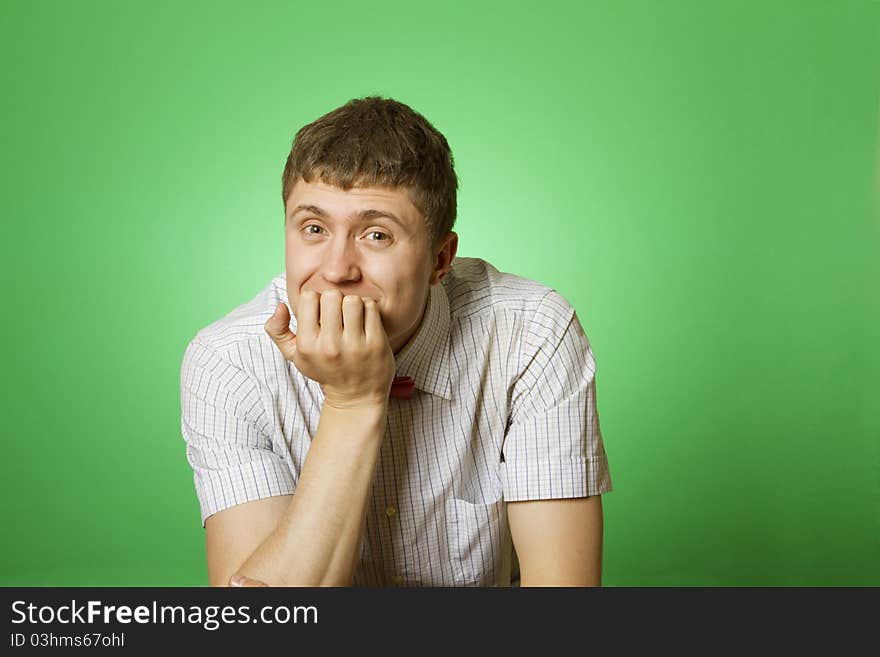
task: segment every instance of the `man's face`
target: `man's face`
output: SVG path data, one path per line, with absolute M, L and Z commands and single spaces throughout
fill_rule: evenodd
M 347 191 L 318 181 L 309 183 L 299 179 L 285 202 L 286 272 L 288 300 L 295 316 L 299 297 L 303 290 L 314 290 L 320 293 L 336 288 L 344 295 L 352 294 L 375 299 L 394 353 L 402 349 L 420 325 L 430 285 L 436 284 L 449 265 L 438 267 L 425 220 L 410 200 L 405 190 L 381 187 L 353 188 Z

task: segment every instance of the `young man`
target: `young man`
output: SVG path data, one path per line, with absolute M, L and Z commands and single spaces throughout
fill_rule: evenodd
M 612 488 L 596 407 L 595 364 L 589 342 L 572 307 L 552 288 L 496 269 L 480 258 L 456 258 L 456 176 L 447 140 L 422 116 L 396 100 L 369 97 L 353 100 L 299 130 L 282 175 L 287 267 L 258 296 L 198 332 L 185 351 L 181 373 L 182 432 L 205 527 L 210 585 L 228 585 L 235 574 L 268 586 L 418 586 L 601 585 L 603 494 Z

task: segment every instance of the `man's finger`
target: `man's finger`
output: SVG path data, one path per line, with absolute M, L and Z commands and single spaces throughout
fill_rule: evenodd
M 230 580 L 230 586 L 237 587 L 268 587 L 268 585 L 263 582 L 240 575 L 235 575 Z
M 290 313 L 285 303 L 279 302 L 274 313 L 267 321 L 264 327 L 266 332 L 276 344 L 284 357 L 288 360 L 292 360 L 296 347 L 296 335 L 290 331 Z
M 342 307 L 343 294 L 338 290 L 332 289 L 321 294 L 320 305 L 320 329 L 323 334 L 328 333 L 333 336 L 341 336 L 343 332 Z
M 342 304 L 343 326 L 343 335 L 348 337 L 349 341 L 353 338 L 362 342 L 365 336 L 364 323 L 364 301 L 360 296 L 354 295 L 346 295 L 343 299 Z
M 377 302 L 371 298 L 365 297 L 364 299 L 365 313 L 364 326 L 366 338 L 368 342 L 373 343 L 382 339 L 382 333 L 384 333 L 384 326 L 382 322 L 381 315 Z
M 315 290 L 303 290 L 300 295 L 297 304 L 297 327 L 298 335 L 302 337 L 305 342 L 309 344 L 315 344 L 318 338 L 319 332 L 319 312 L 320 296 Z

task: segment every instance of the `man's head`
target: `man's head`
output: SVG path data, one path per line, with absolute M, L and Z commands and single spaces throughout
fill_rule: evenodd
M 282 176 L 282 196 L 285 212 L 287 298 L 295 315 L 300 291 L 310 289 L 322 292 L 332 289 L 376 299 L 395 354 L 400 351 L 420 325 L 430 286 L 438 284 L 449 268 L 457 247 L 457 235 L 452 230 L 456 215 L 457 178 L 448 142 L 426 119 L 401 102 L 377 97 L 354 99 L 298 130 Z

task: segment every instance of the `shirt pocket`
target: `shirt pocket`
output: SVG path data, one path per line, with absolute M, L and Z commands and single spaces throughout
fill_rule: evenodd
M 449 496 L 446 503 L 447 529 L 447 543 L 455 586 L 495 586 L 510 566 L 509 533 L 504 498 L 488 504 L 478 504 Z

